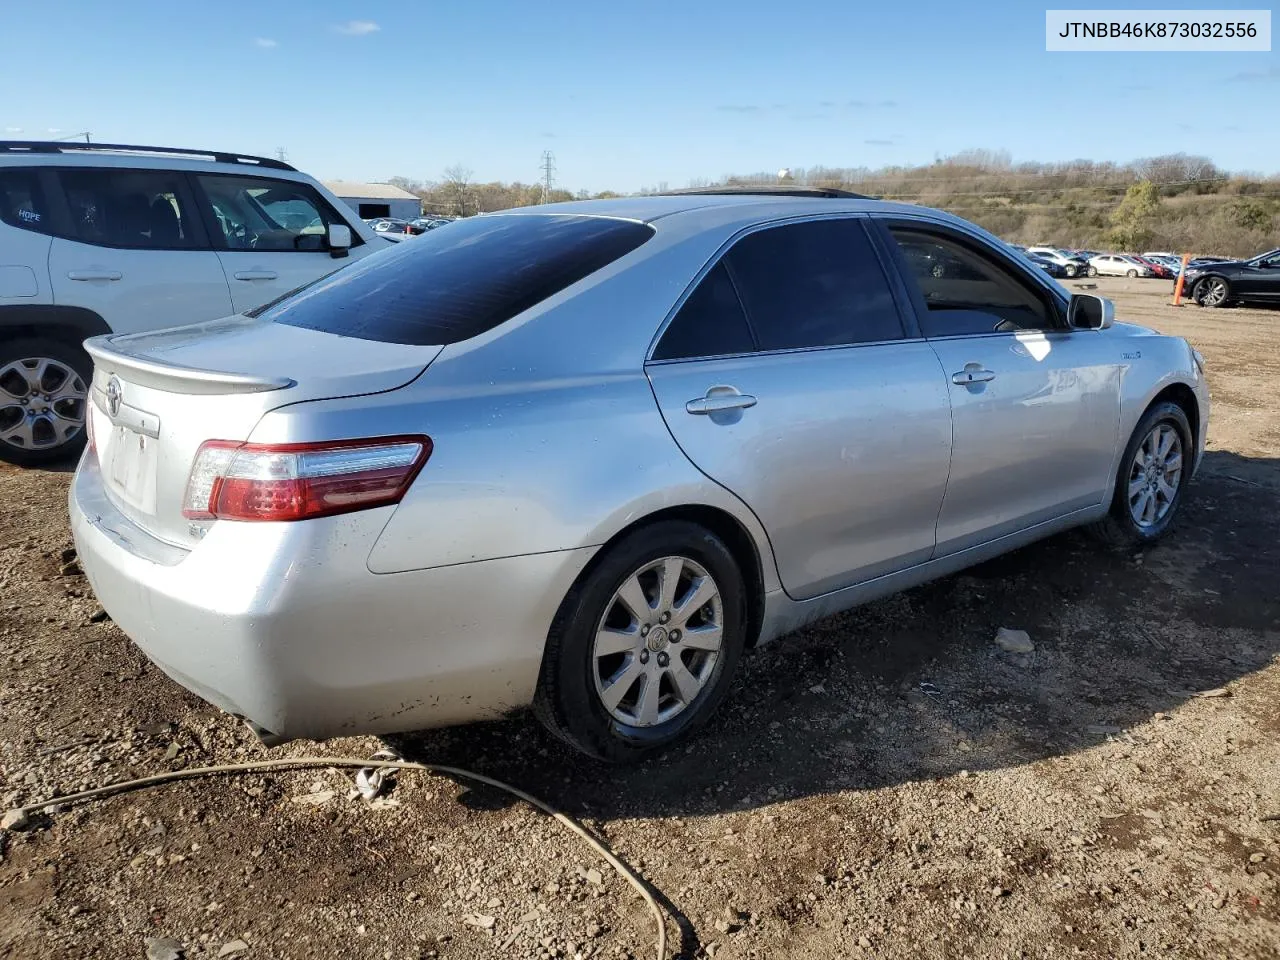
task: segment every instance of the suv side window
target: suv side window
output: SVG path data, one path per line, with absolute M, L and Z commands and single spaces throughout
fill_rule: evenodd
M 165 250 L 194 248 L 199 244 L 194 229 L 195 214 L 186 201 L 186 193 L 181 174 L 168 171 L 132 169 L 88 169 L 64 167 L 57 174 L 70 210 L 72 239 L 91 244 L 122 248 Z
M 762 351 L 855 344 L 900 339 L 905 335 L 890 286 L 862 222 L 854 217 L 792 223 L 751 233 L 736 243 L 725 256 Z
M 0 220 L 11 226 L 40 233 L 51 233 L 51 228 L 48 222 L 49 213 L 43 190 L 39 182 L 38 172 L 32 169 L 0 168 Z
M 210 226 L 215 246 L 221 249 L 278 252 L 313 252 L 327 249 L 327 229 L 332 224 L 346 225 L 346 221 L 310 186 L 292 181 L 229 175 L 201 175 L 196 178 L 208 199 L 215 222 Z M 352 246 L 362 242 L 353 229 Z
M 662 360 L 709 357 L 754 351 L 755 344 L 743 307 L 725 264 L 722 260 L 703 279 L 681 307 L 663 335 L 652 358 Z
M 1040 292 L 992 255 L 983 253 L 942 233 L 923 228 L 889 225 L 888 229 L 903 255 L 907 269 L 906 282 L 917 289 L 927 311 L 919 318 L 924 336 L 932 338 L 1030 330 L 1046 330 L 1056 328 L 1056 314 L 1046 294 Z

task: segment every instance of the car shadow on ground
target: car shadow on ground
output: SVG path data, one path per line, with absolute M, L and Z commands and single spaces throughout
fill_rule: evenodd
M 690 743 L 632 767 L 612 767 L 585 760 L 551 738 L 531 717 L 387 738 L 407 758 L 469 767 L 517 783 L 573 814 L 593 818 L 685 816 L 748 809 L 795 798 L 1012 766 L 1089 748 L 1202 692 L 1220 687 L 1267 664 L 1280 650 L 1280 596 L 1275 588 L 1280 562 L 1280 461 L 1210 451 L 1191 487 L 1177 526 L 1162 543 L 1143 551 L 1110 551 L 1080 531 L 1057 536 L 953 576 L 827 619 L 745 656 L 729 699 Z M 992 641 L 1001 626 L 1027 630 L 1037 649 L 1026 655 L 1003 652 Z M 478 806 L 504 806 L 509 799 L 488 789 L 469 789 L 463 801 Z

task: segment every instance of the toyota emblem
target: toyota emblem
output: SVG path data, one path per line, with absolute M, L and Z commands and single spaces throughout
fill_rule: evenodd
M 119 413 L 122 400 L 122 388 L 120 382 L 117 377 L 112 376 L 107 385 L 106 394 L 108 411 L 112 418 L 116 417 Z

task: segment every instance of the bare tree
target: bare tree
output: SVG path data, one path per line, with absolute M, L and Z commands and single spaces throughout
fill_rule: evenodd
M 442 176 L 445 202 L 449 204 L 453 215 L 464 217 L 470 215 L 469 211 L 474 207 L 471 196 L 471 179 L 474 173 L 471 169 L 459 164 L 455 164 L 444 171 Z

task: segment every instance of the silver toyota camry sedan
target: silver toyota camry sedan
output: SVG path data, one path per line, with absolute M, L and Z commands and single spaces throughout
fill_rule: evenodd
M 152 333 L 94 339 L 89 442 L 69 495 L 75 541 L 92 586 L 111 617 L 168 675 L 273 740 L 409 730 L 497 717 L 529 705 L 555 733 L 586 753 L 615 762 L 642 756 L 686 735 L 717 708 L 745 651 L 831 613 L 963 568 L 1072 526 L 1090 525 L 1112 543 L 1142 544 L 1166 533 L 1202 456 L 1209 406 L 1201 359 L 1185 340 L 1114 321 L 1110 302 L 1068 292 L 984 231 L 939 211 L 854 197 L 689 194 L 550 205 L 470 218 L 367 258 L 244 316 Z

